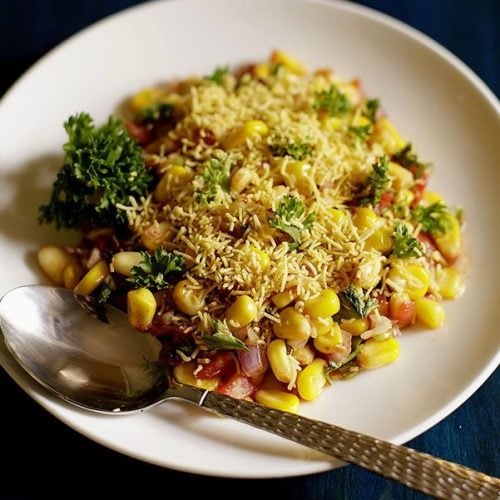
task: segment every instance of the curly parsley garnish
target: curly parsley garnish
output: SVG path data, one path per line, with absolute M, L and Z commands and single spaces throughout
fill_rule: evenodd
M 409 230 L 407 225 L 401 222 L 396 223 L 392 237 L 394 246 L 393 253 L 396 257 L 400 258 L 419 257 L 423 255 L 423 251 L 422 244 L 410 234 Z
M 365 102 L 364 106 L 363 115 L 370 120 L 371 123 L 374 124 L 376 120 L 376 116 L 380 105 L 379 99 L 374 98 L 376 99 L 370 99 Z
M 288 156 L 298 161 L 303 160 L 311 154 L 313 150 L 313 145 L 302 141 L 299 139 L 292 142 L 284 140 L 278 140 L 270 144 L 269 148 L 273 156 L 278 157 L 284 157 Z
M 445 205 L 441 202 L 437 202 L 427 206 L 419 206 L 412 210 L 411 215 L 414 220 L 420 224 L 423 231 L 438 236 L 446 233 L 450 226 L 450 214 Z
M 64 125 L 69 140 L 64 146 L 65 155 L 64 164 L 57 176 L 49 203 L 39 208 L 39 222 L 44 223 L 55 223 L 58 228 L 78 228 L 85 223 L 93 227 L 126 227 L 128 221 L 125 211 L 119 205 L 130 205 L 130 197 L 138 198 L 145 195 L 153 180 L 153 176 L 144 164 L 141 149 L 131 137 L 118 119 L 110 117 L 107 123 L 100 127 L 95 127 L 92 118 L 86 112 L 70 117 Z
M 369 136 L 370 135 L 372 130 L 372 126 L 369 124 L 365 125 L 359 126 L 349 126 L 348 130 L 350 134 L 356 137 L 362 141 L 366 141 L 366 140 Z
M 217 158 L 213 158 L 205 162 L 199 180 L 201 184 L 200 188 L 197 190 L 198 196 L 198 201 L 205 204 L 213 201 L 219 188 L 225 192 L 229 192 L 230 184 L 230 172 L 232 164 L 232 158 L 228 156 L 223 160 Z
M 431 165 L 423 163 L 419 160 L 417 155 L 413 150 L 411 143 L 407 143 L 405 147 L 395 154 L 393 155 L 392 160 L 407 169 L 412 169 L 415 178 L 417 179 L 421 178 L 425 171 L 429 169 Z
M 183 257 L 167 251 L 162 248 L 157 248 L 153 254 L 144 251 L 140 253 L 143 257 L 142 261 L 131 269 L 132 275 L 126 280 L 136 288 L 143 287 L 154 290 L 160 290 L 171 287 L 174 280 L 185 270 L 185 265 Z
M 372 165 L 373 173 L 368 178 L 364 191 L 365 195 L 360 198 L 359 203 L 362 205 L 377 205 L 380 201 L 382 194 L 387 191 L 390 183 L 390 178 L 388 174 L 388 162 L 387 157 L 383 156 L 376 162 Z
M 241 350 L 248 351 L 247 346 L 239 339 L 233 336 L 225 322 L 215 319 L 212 324 L 214 331 L 213 335 L 205 335 L 203 338 L 204 343 L 209 349 L 222 350 Z
M 218 85 L 223 85 L 225 78 L 229 73 L 229 69 L 228 65 L 223 67 L 217 67 L 212 74 L 205 77 L 205 80 L 213 82 L 217 84 Z
M 345 94 L 338 90 L 336 86 L 333 85 L 327 90 L 316 92 L 313 105 L 314 109 L 318 111 L 324 111 L 328 112 L 329 116 L 332 117 L 338 116 L 344 114 L 350 110 L 351 106 Z
M 137 114 L 136 120 L 140 122 L 140 123 L 151 122 L 162 120 L 166 120 L 172 116 L 175 108 L 172 104 L 166 103 L 156 103 L 141 109 Z
M 360 291 L 351 284 L 348 288 L 339 294 L 340 302 L 341 304 L 340 317 L 348 319 L 355 318 L 366 318 L 375 308 L 376 310 L 378 304 L 376 300 L 370 297 L 365 297 L 361 289 Z
M 305 230 L 310 229 L 316 218 L 316 214 L 312 213 L 304 218 L 305 206 L 303 202 L 294 196 L 286 195 L 277 206 L 273 216 L 269 220 L 269 226 L 275 228 L 279 229 L 290 236 L 294 241 L 288 245 L 292 249 L 296 249 L 300 246 L 301 233 Z

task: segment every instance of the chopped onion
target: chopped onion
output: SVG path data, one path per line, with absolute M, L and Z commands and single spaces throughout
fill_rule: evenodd
M 384 316 L 375 317 L 370 319 L 375 322 L 374 326 L 370 329 L 361 334 L 361 338 L 365 340 L 377 335 L 385 333 L 393 329 L 393 323 L 388 317 Z
M 240 363 L 241 369 L 247 377 L 255 377 L 267 370 L 268 364 L 265 347 L 261 345 L 248 345 L 248 351 L 238 351 L 238 359 Z

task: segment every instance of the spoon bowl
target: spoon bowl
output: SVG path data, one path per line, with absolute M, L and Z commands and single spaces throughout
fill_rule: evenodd
M 126 414 L 145 410 L 161 403 L 170 398 L 177 398 L 196 404 L 220 415 L 229 417 L 370 470 L 428 494 L 443 498 L 498 498 L 500 494 L 500 480 L 462 466 L 330 424 L 283 412 L 194 387 L 171 385 L 165 372 L 158 363 L 161 346 L 160 342 L 149 334 L 137 331 L 130 327 L 124 313 L 91 297 L 85 297 L 65 289 L 34 285 L 13 289 L 0 300 L 0 325 L 6 346 L 25 371 L 46 388 L 68 402 L 90 410 L 108 414 Z

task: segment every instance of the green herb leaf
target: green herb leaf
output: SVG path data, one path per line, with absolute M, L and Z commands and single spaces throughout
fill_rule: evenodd
M 336 86 L 332 85 L 328 90 L 316 92 L 313 107 L 318 111 L 327 111 L 330 117 L 335 117 L 344 114 L 350 110 L 351 106 L 345 94 L 338 90 Z
M 364 191 L 364 195 L 360 198 L 359 203 L 362 205 L 368 205 L 370 204 L 374 206 L 379 203 L 382 195 L 388 188 L 390 183 L 390 178 L 388 174 L 388 162 L 387 157 L 383 156 L 372 165 L 373 173 L 368 178 Z
M 203 337 L 203 340 L 209 349 L 222 350 L 241 350 L 248 351 L 247 346 L 239 339 L 233 336 L 225 322 L 224 322 L 217 319 L 213 321 L 213 327 L 215 331 L 212 335 L 207 335 Z
M 370 297 L 365 297 L 361 289 L 360 291 L 351 284 L 348 288 L 339 294 L 341 306 L 340 317 L 345 319 L 360 318 L 366 318 L 373 310 L 377 308 L 378 304 L 376 300 Z
M 284 157 L 288 156 L 298 161 L 303 160 L 311 154 L 313 150 L 313 145 L 302 141 L 299 138 L 297 141 L 291 142 L 284 140 L 278 140 L 268 146 L 273 156 L 280 157 Z
M 130 205 L 130 197 L 138 198 L 147 194 L 149 188 L 153 181 L 153 176 L 144 164 L 141 149 L 131 137 L 118 119 L 110 117 L 108 123 L 100 127 L 95 127 L 91 118 L 86 112 L 70 117 L 64 126 L 68 135 L 68 142 L 64 145 L 65 155 L 64 165 L 57 176 L 49 203 L 40 207 L 39 218 L 40 223 L 55 223 L 58 228 L 78 228 L 85 223 L 92 227 L 127 227 L 126 213 L 119 205 Z
M 427 169 L 428 170 L 431 165 L 420 162 L 417 155 L 413 150 L 411 143 L 407 143 L 405 147 L 395 154 L 393 155 L 392 160 L 407 169 L 411 168 L 414 175 L 415 179 L 421 178 Z
M 316 214 L 312 213 L 304 218 L 305 206 L 303 202 L 294 196 L 286 195 L 277 206 L 273 216 L 269 220 L 269 226 L 275 228 L 279 229 L 290 236 L 294 241 L 288 245 L 292 249 L 298 248 L 300 244 L 301 232 L 311 228 L 316 218 Z
M 172 104 L 166 103 L 156 103 L 139 110 L 136 120 L 142 123 L 147 122 L 152 122 L 167 119 L 171 117 L 173 113 L 175 108 Z
M 198 201 L 205 204 L 210 203 L 216 196 L 218 187 L 225 192 L 229 192 L 230 186 L 230 172 L 232 164 L 232 159 L 229 155 L 223 160 L 217 158 L 213 158 L 205 162 L 200 176 L 201 186 L 198 190 Z
M 211 81 L 219 85 L 223 85 L 225 78 L 229 73 L 229 69 L 228 65 L 223 67 L 217 67 L 212 74 L 205 77 L 205 80 Z
M 185 269 L 185 265 L 183 257 L 167 251 L 162 248 L 157 248 L 153 254 L 144 251 L 140 253 L 144 259 L 136 266 L 132 267 L 131 271 L 132 275 L 126 280 L 136 288 L 143 287 L 154 290 L 160 290 L 171 287 L 174 279 L 178 277 Z
M 412 218 L 421 225 L 423 231 L 430 233 L 433 235 L 441 235 L 447 232 L 450 227 L 450 214 L 445 205 L 441 202 L 437 202 L 427 206 L 418 206 L 411 212 Z
M 393 253 L 396 257 L 400 258 L 419 257 L 423 255 L 423 248 L 421 242 L 412 236 L 410 233 L 407 225 L 398 221 L 394 227 L 394 231 L 392 236 L 394 245 Z
M 348 131 L 354 136 L 358 138 L 363 141 L 367 141 L 366 140 L 369 136 L 370 135 L 372 130 L 372 126 L 369 124 L 360 126 L 353 127 L 355 126 L 349 126 Z
M 365 102 L 364 110 L 363 111 L 363 115 L 369 119 L 373 125 L 376 121 L 376 115 L 378 111 L 380 104 L 379 99 L 374 98 L 376 99 L 370 99 Z
M 97 294 L 98 296 L 98 302 L 100 303 L 104 303 L 108 302 L 111 296 L 113 290 L 106 283 L 102 283 L 98 290 Z

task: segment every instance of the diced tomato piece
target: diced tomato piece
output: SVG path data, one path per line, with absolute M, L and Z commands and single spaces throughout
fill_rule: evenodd
M 382 316 L 388 316 L 389 314 L 390 306 L 388 300 L 385 296 L 381 295 L 379 295 L 375 298 L 378 302 L 378 306 L 379 314 Z
M 420 232 L 418 236 L 419 241 L 423 243 L 424 245 L 426 254 L 430 254 L 431 253 L 437 249 L 437 247 L 434 240 L 430 234 L 426 233 Z
M 420 177 L 413 188 L 414 192 L 414 198 L 412 202 L 413 207 L 417 206 L 420 202 L 427 186 L 429 176 L 429 172 L 425 171 L 421 177 Z M 410 170 L 411 172 L 413 167 L 411 167 Z
M 148 144 L 154 140 L 154 134 L 152 130 L 146 125 L 138 124 L 132 121 L 126 122 L 126 127 L 129 133 L 134 140 L 139 144 L 143 146 Z
M 218 387 L 217 392 L 230 396 L 236 399 L 243 399 L 252 396 L 255 391 L 256 391 L 256 387 L 252 383 L 249 378 L 237 373 L 234 375 L 224 383 Z
M 381 196 L 379 201 L 378 206 L 380 210 L 387 208 L 392 205 L 394 197 L 393 193 L 388 192 L 384 192 Z
M 216 377 L 226 378 L 230 376 L 235 372 L 236 368 L 235 362 L 231 354 L 227 350 L 222 352 L 219 352 L 210 357 L 210 362 L 203 366 L 202 370 L 197 373 L 196 377 L 200 379 L 206 379 Z
M 410 299 L 398 300 L 398 296 L 394 296 L 391 298 L 390 309 L 390 318 L 401 328 L 402 328 L 414 322 L 416 311 L 416 305 L 414 301 Z

